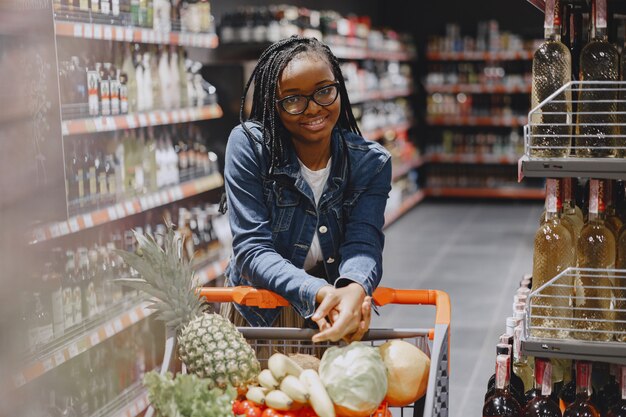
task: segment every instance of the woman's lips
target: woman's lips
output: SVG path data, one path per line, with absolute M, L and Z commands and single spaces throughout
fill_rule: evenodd
M 316 132 L 324 129 L 325 128 L 328 117 L 329 116 L 319 116 L 321 117 L 316 117 L 305 122 L 301 122 L 300 125 L 306 129 L 311 131 L 315 131 Z

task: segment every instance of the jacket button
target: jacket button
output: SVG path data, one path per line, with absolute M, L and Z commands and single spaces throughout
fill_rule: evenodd
M 318 229 L 320 233 L 325 234 L 328 230 L 329 229 L 325 226 L 320 226 L 322 227 L 318 227 L 320 228 Z
M 335 262 L 335 259 L 331 257 L 329 258 L 328 258 L 326 262 L 330 264 Z

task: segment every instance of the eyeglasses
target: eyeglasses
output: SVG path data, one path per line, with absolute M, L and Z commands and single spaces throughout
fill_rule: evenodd
M 339 91 L 338 87 L 339 83 L 338 82 L 322 87 L 314 91 L 312 95 L 294 95 L 283 98 L 276 101 L 279 106 L 286 112 L 292 115 L 296 115 L 301 114 L 306 111 L 310 100 L 313 100 L 318 105 L 326 107 L 334 103 L 338 96 Z

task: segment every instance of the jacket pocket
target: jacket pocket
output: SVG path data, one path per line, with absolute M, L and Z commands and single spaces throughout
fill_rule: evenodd
M 285 186 L 278 184 L 274 184 L 273 191 L 274 203 L 274 207 L 272 219 L 272 231 L 275 233 L 286 231 L 290 228 L 296 208 L 300 201 L 300 195 L 297 191 Z

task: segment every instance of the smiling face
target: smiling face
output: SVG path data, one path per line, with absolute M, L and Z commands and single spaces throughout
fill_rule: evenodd
M 317 144 L 321 146 L 329 146 L 332 131 L 339 118 L 341 105 L 340 96 L 333 103 L 327 106 L 322 106 L 310 99 L 306 109 L 303 113 L 296 115 L 289 114 L 281 106 L 277 105 L 277 111 L 284 126 L 289 132 L 296 147 Z M 331 85 L 337 81 L 327 60 L 314 54 L 308 53 L 302 53 L 289 62 L 280 75 L 277 91 L 277 100 L 294 95 L 311 95 L 321 88 Z

